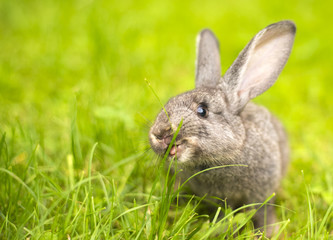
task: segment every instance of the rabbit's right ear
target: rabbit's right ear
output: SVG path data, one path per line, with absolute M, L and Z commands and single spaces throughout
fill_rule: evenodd
M 244 107 L 249 100 L 261 94 L 273 85 L 287 61 L 291 51 L 296 30 L 295 24 L 290 21 L 282 21 L 277 23 L 270 25 L 258 33 L 247 45 L 241 52 L 235 61 L 225 74 L 221 83 L 222 88 L 223 88 L 233 112 L 237 113 Z
M 220 80 L 221 78 L 221 70 L 219 49 L 219 45 L 218 41 L 214 35 L 213 32 L 208 29 L 204 29 L 198 34 L 197 39 L 197 48 L 196 71 L 196 75 L 195 82 L 196 88 L 201 87 L 215 88 Z

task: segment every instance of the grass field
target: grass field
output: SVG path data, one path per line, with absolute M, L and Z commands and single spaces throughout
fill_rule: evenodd
M 194 87 L 195 36 L 203 28 L 210 27 L 220 39 L 223 73 L 253 35 L 268 24 L 285 19 L 293 20 L 298 28 L 293 52 L 277 83 L 266 93 L 256 99 L 257 103 L 267 106 L 285 125 L 289 133 L 292 156 L 290 169 L 277 194 L 277 212 L 280 224 L 280 235 L 287 239 L 333 239 L 333 67 L 332 3 L 328 1 L 216 1 L 154 1 L 150 0 L 138 1 L 53 1 L 25 1 L 1 0 L 0 6 L 0 239 L 209 239 L 221 237 L 233 238 L 232 233 L 238 231 L 237 226 L 247 225 L 238 238 L 253 239 L 249 215 L 244 213 L 235 215 L 227 208 L 224 220 L 212 220 L 198 212 L 201 199 L 189 197 L 187 202 L 177 205 L 179 195 L 172 190 L 173 179 L 166 181 L 166 174 L 159 159 L 149 149 L 148 137 L 149 121 L 153 121 L 161 106 L 144 80 L 149 81 L 163 103 L 170 97 Z

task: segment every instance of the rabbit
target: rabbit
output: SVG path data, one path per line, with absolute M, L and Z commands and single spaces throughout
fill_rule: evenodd
M 211 167 L 235 164 L 242 164 L 247 166 L 233 166 L 215 169 L 203 172 L 194 177 L 187 183 L 193 193 L 199 196 L 213 196 L 226 200 L 228 205 L 234 209 L 246 204 L 257 203 L 262 203 L 277 190 L 281 178 L 285 175 L 289 159 L 289 150 L 286 132 L 280 122 L 264 107 L 255 104 L 249 101 L 264 92 L 272 86 L 278 77 L 289 57 L 293 44 L 297 26 L 291 21 L 287 20 L 271 24 L 256 34 L 240 53 L 223 77 L 221 71 L 218 40 L 209 29 L 202 30 L 197 36 L 197 52 L 195 82 L 195 89 L 181 94 L 170 99 L 158 115 L 149 132 L 149 139 L 151 147 L 156 154 L 163 156 L 166 152 L 177 127 L 183 121 L 175 142 L 169 153 L 168 159 L 175 158 L 177 162 L 177 167 L 183 170 L 176 175 L 184 181 L 194 174 Z M 271 236 L 277 228 L 271 225 L 277 221 L 272 203 L 257 210 L 252 220 L 255 228 L 266 229 L 266 236 Z

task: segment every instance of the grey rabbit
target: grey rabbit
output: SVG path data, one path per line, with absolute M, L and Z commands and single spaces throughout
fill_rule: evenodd
M 246 46 L 223 76 L 221 74 L 219 47 L 219 42 L 210 30 L 205 29 L 200 32 L 197 39 L 197 57 L 196 66 L 195 89 L 184 93 L 170 99 L 165 106 L 166 114 L 164 110 L 159 113 L 149 133 L 149 138 L 152 149 L 159 155 L 164 155 L 170 143 L 174 133 L 183 118 L 183 123 L 169 154 L 169 158 L 176 157 L 178 167 L 184 170 L 178 174 L 183 181 L 198 172 L 211 167 L 233 164 L 243 164 L 248 166 L 237 166 L 215 169 L 204 172 L 191 179 L 188 184 L 193 193 L 199 196 L 207 195 L 225 199 L 230 207 L 237 208 L 245 204 L 256 203 L 263 203 L 271 194 L 277 190 L 280 181 L 286 171 L 289 159 L 289 150 L 285 131 L 281 123 L 265 108 L 248 101 L 264 92 L 273 85 L 286 63 L 291 51 L 296 30 L 295 24 L 291 21 L 281 21 L 268 26 L 259 32 Z M 276 220 L 274 209 L 270 204 L 264 208 L 260 208 L 253 218 L 254 228 L 261 228 L 266 225 L 266 236 L 271 236 L 276 229 L 273 225 Z

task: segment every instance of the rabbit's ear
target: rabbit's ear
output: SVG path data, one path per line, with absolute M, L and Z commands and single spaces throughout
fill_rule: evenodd
M 196 77 L 195 82 L 196 88 L 201 87 L 215 88 L 221 78 L 221 70 L 219 49 L 219 45 L 218 41 L 212 32 L 208 29 L 204 29 L 198 34 L 197 39 L 197 48 L 196 71 Z
M 223 78 L 222 86 L 234 111 L 239 112 L 246 104 L 249 100 L 261 94 L 273 85 L 286 63 L 291 51 L 296 30 L 295 24 L 290 21 L 282 21 L 268 26 L 257 34 L 247 45 L 241 52 L 233 64 L 227 71 Z

